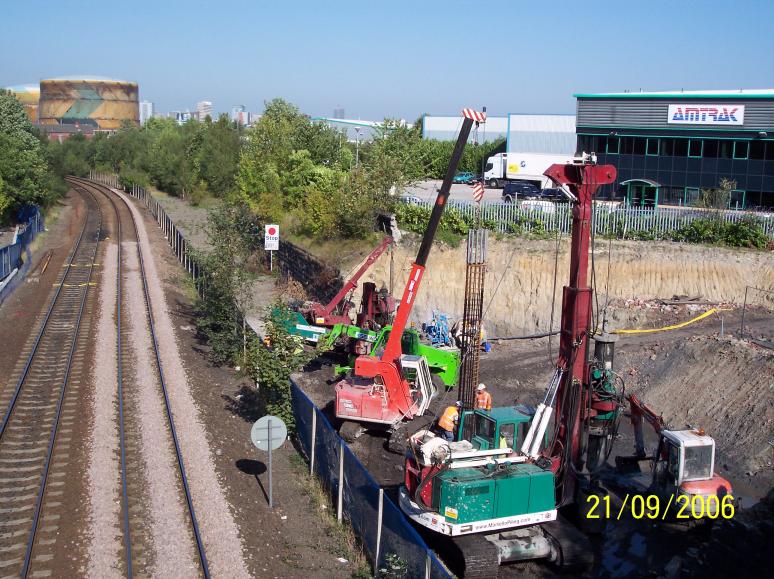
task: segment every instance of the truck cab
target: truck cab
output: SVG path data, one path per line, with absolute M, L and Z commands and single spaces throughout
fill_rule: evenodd
M 653 487 L 661 496 L 684 495 L 691 499 L 696 496 L 702 496 L 708 509 L 718 505 L 713 501 L 706 501 L 711 496 L 722 497 L 732 492 L 731 483 L 714 472 L 715 442 L 713 438 L 704 434 L 702 430 L 662 430 L 658 449 L 655 455 L 653 475 Z

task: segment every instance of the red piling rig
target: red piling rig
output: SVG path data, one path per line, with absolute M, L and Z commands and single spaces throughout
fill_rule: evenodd
M 590 389 L 588 352 L 592 309 L 592 289 L 588 284 L 588 258 L 591 233 L 592 199 L 599 186 L 615 182 L 617 174 L 615 166 L 580 163 L 552 165 L 544 174 L 560 185 L 566 186 L 577 199 L 573 201 L 572 216 L 572 235 L 569 285 L 563 287 L 563 296 L 560 347 L 558 365 L 564 372 L 561 385 L 557 393 L 555 419 L 557 425 L 554 438 L 546 450 L 554 472 L 567 468 L 563 475 L 564 483 L 557 498 L 557 505 L 561 506 L 574 500 L 576 478 L 573 473 L 582 470 L 582 424 L 587 419 L 588 399 Z

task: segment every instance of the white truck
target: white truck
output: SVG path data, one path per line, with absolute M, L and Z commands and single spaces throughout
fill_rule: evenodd
M 500 153 L 488 158 L 484 171 L 484 182 L 491 188 L 502 188 L 506 182 L 513 180 L 533 182 L 540 190 L 550 186 L 549 179 L 542 174 L 553 164 L 564 164 L 572 162 L 572 155 L 539 154 L 535 153 Z

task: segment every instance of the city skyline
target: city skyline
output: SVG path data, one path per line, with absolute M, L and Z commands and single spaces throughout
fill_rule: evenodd
M 133 11 L 83 0 L 64 5 L 32 0 L 7 6 L 0 27 L 0 86 L 16 85 L 64 75 L 87 73 L 136 81 L 140 87 L 140 98 L 154 103 L 160 111 L 193 109 L 198 101 L 211 101 L 216 117 L 238 103 L 258 114 L 270 99 L 281 97 L 311 116 L 330 116 L 335 109 L 344 108 L 348 117 L 376 120 L 394 116 L 411 122 L 423 114 L 455 115 L 461 106 L 486 106 L 492 116 L 510 113 L 574 113 L 576 92 L 742 88 L 774 87 L 774 70 L 767 56 L 774 51 L 774 39 L 768 32 L 768 23 L 774 20 L 774 3 L 757 0 L 738 1 L 730 15 L 727 4 L 714 0 L 698 3 L 655 0 L 645 6 L 602 0 L 593 7 L 562 2 L 508 4 L 493 18 L 487 5 L 461 0 L 370 5 L 342 0 L 320 12 L 310 2 L 261 6 L 259 18 L 218 19 L 195 7 L 205 3 L 172 1 L 161 4 L 138 0 Z M 256 7 L 247 1 L 228 1 L 220 7 L 224 15 L 251 13 Z M 131 42 L 114 43 L 117 24 L 131 32 Z M 90 10 L 88 34 L 83 34 L 80 12 L 98 6 L 100 10 Z M 61 43 L 61 30 L 73 30 L 66 43 Z M 36 42 L 29 43 L 29 30 L 35 30 Z

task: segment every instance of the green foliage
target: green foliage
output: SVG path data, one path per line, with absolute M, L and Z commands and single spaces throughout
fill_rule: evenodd
M 762 249 L 767 247 L 768 239 L 760 222 L 753 218 L 747 218 L 737 222 L 727 222 L 712 218 L 703 218 L 694 220 L 669 235 L 671 240 L 695 243 L 722 244 L 733 247 L 744 247 Z
M 198 329 L 207 338 L 212 350 L 212 359 L 219 364 L 231 362 L 239 359 L 243 347 L 242 317 L 249 306 L 251 298 L 251 275 L 248 269 L 248 263 L 252 247 L 248 245 L 239 214 L 240 210 L 237 206 L 219 206 L 211 212 L 208 232 L 212 249 L 208 254 L 195 257 L 206 274 L 206 279 L 197 307 L 200 314 L 197 320 Z
M 403 579 L 409 576 L 408 571 L 408 565 L 406 561 L 398 555 L 394 553 L 388 553 L 384 558 L 384 564 L 379 570 L 378 576 L 387 579 Z
M 731 192 L 737 187 L 737 181 L 725 178 L 721 178 L 718 188 L 708 189 L 702 189 L 699 201 L 699 206 L 711 209 L 724 209 L 728 207 L 731 199 Z
M 20 102 L 9 92 L 0 89 L 0 184 L 0 222 L 8 219 L 12 213 L 27 204 L 46 206 L 56 199 L 62 193 L 62 185 L 57 183 L 49 168 L 45 142 L 41 140 L 29 121 Z
M 279 300 L 268 309 L 262 320 L 266 329 L 265 344 L 253 339 L 250 347 L 246 364 L 247 372 L 258 386 L 260 406 L 265 413 L 280 417 L 288 426 L 292 432 L 295 424 L 291 404 L 290 375 L 299 370 L 316 356 L 315 351 L 305 351 L 298 338 L 289 334 L 287 328 L 291 323 L 293 313 Z

